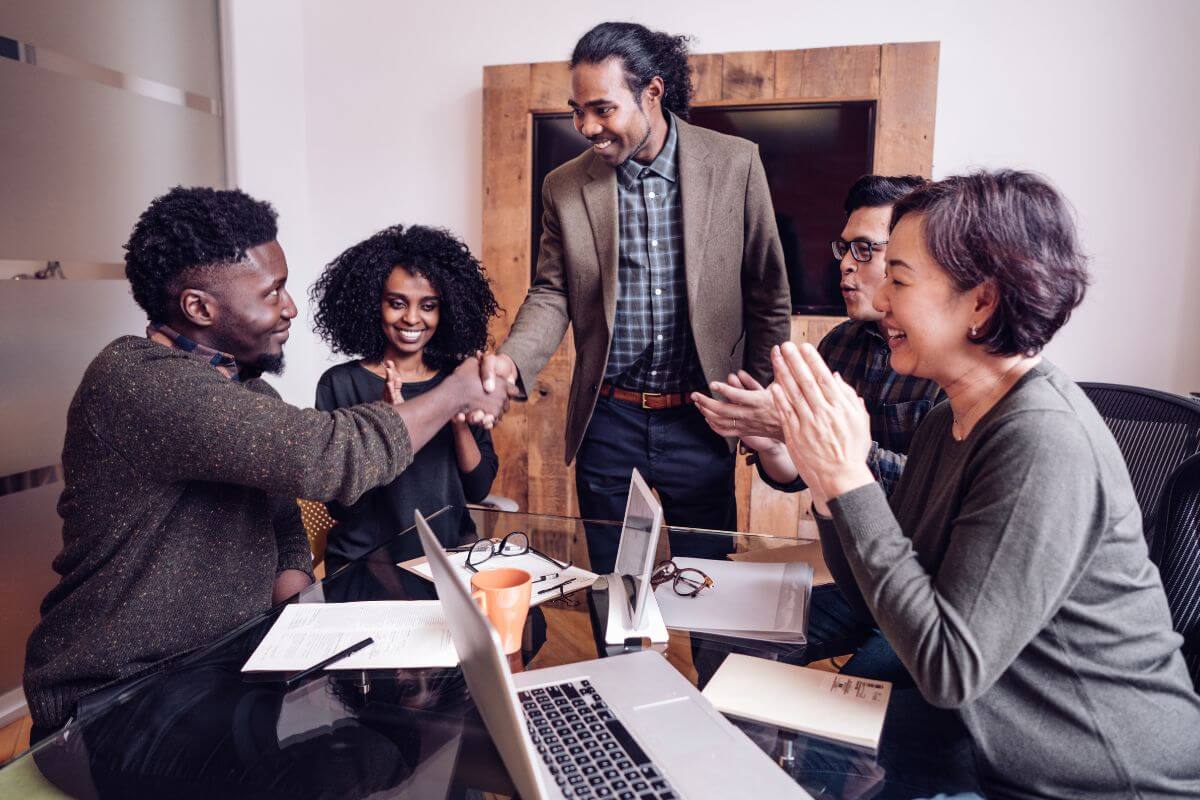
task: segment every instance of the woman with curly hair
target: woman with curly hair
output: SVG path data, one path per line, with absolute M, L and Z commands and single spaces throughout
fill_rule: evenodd
M 315 329 L 334 351 L 357 358 L 327 370 L 318 383 L 315 407 L 325 411 L 380 400 L 390 371 L 407 401 L 434 388 L 462 361 L 488 346 L 488 322 L 499 310 L 484 270 L 463 242 L 445 229 L 397 225 L 383 230 L 346 250 L 330 263 L 310 291 L 316 308 Z M 415 508 L 428 512 L 450 505 L 452 518 L 438 529 L 449 540 L 474 533 L 465 503 L 478 502 L 488 494 L 499 464 L 488 432 L 457 421 L 447 425 L 414 456 L 413 463 L 393 483 L 368 492 L 349 508 L 330 504 L 330 512 L 339 523 L 329 533 L 326 555 L 327 573 L 412 526 Z M 419 555 L 419 546 L 405 536 L 393 545 L 396 560 Z

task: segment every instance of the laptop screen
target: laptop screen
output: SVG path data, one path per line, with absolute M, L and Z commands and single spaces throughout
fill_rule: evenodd
M 649 574 L 657 546 L 658 530 L 662 517 L 659 504 L 640 475 L 634 469 L 614 572 L 621 577 L 632 615 L 631 620 L 635 625 L 639 623 L 646 593 L 650 592 Z

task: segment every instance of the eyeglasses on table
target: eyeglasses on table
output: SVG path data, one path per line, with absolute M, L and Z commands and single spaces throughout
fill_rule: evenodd
M 656 565 L 651 575 L 651 585 L 656 588 L 663 583 L 670 581 L 674 592 L 682 597 L 696 597 L 703 589 L 715 587 L 715 583 L 711 577 L 699 569 L 689 567 L 681 568 L 672 560 L 661 561 Z
M 522 531 L 512 531 L 502 539 L 481 539 L 469 544 L 447 549 L 450 552 L 467 552 L 465 564 L 468 570 L 475 573 L 479 572 L 478 566 L 494 557 L 512 557 L 530 554 L 536 555 L 563 570 L 572 566 L 572 561 L 562 562 L 530 546 L 528 535 Z

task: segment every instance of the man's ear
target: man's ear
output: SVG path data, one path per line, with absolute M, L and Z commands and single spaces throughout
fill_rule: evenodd
M 643 91 L 643 105 L 650 107 L 657 105 L 661 106 L 662 99 L 665 93 L 665 84 L 660 76 L 654 76 Z
M 181 291 L 179 297 L 179 308 L 184 320 L 194 327 L 209 327 L 213 325 L 219 313 L 219 304 L 214 294 L 204 290 L 193 288 L 186 288 Z

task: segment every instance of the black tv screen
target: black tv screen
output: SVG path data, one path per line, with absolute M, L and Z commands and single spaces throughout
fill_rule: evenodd
M 840 315 L 845 311 L 839 290 L 837 265 L 828 244 L 839 235 L 845 221 L 842 206 L 847 190 L 857 178 L 872 171 L 875 103 L 870 101 L 779 106 L 748 106 L 693 108 L 692 124 L 745 138 L 758 144 L 773 201 L 791 289 L 794 313 Z M 533 183 L 532 268 L 534 272 L 542 229 L 541 187 L 547 173 L 587 149 L 587 141 L 576 131 L 570 114 L 539 114 L 533 118 Z

